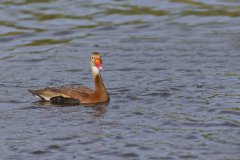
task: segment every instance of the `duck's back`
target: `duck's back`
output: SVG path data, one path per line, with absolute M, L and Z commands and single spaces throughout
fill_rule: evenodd
M 89 88 L 78 85 L 66 85 L 68 86 L 54 87 L 48 87 L 43 89 L 37 90 L 30 90 L 30 92 L 34 95 L 39 97 L 43 100 L 47 101 L 51 101 L 52 98 L 57 97 L 62 97 L 67 98 L 78 99 L 79 101 L 83 101 L 84 99 L 88 99 L 91 95 L 95 91 Z

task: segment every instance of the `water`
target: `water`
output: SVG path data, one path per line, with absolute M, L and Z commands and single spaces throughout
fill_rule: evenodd
M 27 0 L 2 0 L 0 4 L 0 100 L 0 159 L 97 159 L 168 159 L 197 159 L 236 160 L 240 158 L 240 123 L 239 119 L 240 111 L 240 1 L 216 0 L 203 1 L 179 0 L 148 1 L 140 0 L 127 1 L 123 0 L 96 0 L 68 1 L 60 0 L 56 1 L 48 0 L 37 1 Z M 110 103 L 106 105 L 87 107 L 83 106 L 61 107 L 45 106 L 34 103 L 36 99 L 26 90 L 50 86 L 58 86 L 68 84 L 81 84 L 92 87 L 92 79 L 88 59 L 92 51 L 98 51 L 102 53 L 104 70 L 102 76 L 111 98 Z

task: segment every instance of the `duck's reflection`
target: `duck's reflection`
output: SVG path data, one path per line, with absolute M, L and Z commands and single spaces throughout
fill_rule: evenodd
M 89 112 L 92 116 L 97 117 L 104 117 L 105 113 L 106 115 L 108 103 L 104 103 L 94 104 L 90 105 L 92 104 L 84 105 L 74 105 L 76 106 L 70 105 L 56 105 L 51 103 L 47 101 L 35 101 L 37 102 L 33 102 L 34 106 L 38 108 L 41 107 L 56 107 L 67 108 L 74 107 L 75 109 L 68 110 L 68 112 L 72 112 L 75 111 L 73 112 L 77 111 L 75 110 L 76 108 L 75 107 L 79 108 L 79 109 L 84 107 L 84 108 L 88 107 L 86 108 L 92 108 L 91 112 Z
M 101 105 L 94 106 L 92 107 L 93 109 L 92 115 L 95 117 L 104 117 L 107 111 L 106 107 L 108 106 L 106 105 L 101 104 Z

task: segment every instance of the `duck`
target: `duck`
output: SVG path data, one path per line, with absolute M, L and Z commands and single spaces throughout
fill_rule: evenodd
M 29 90 L 29 92 L 31 92 L 33 96 L 39 97 L 41 102 L 49 102 L 52 104 L 62 105 L 75 104 L 89 104 L 106 103 L 110 101 L 110 98 L 106 88 L 105 87 L 102 79 L 100 74 L 100 70 L 102 70 L 102 61 L 101 54 L 98 52 L 93 52 L 90 57 L 90 64 L 95 88 L 93 89 L 92 89 L 78 85 L 70 85 L 58 87 L 47 87 L 42 89 L 36 90 Z

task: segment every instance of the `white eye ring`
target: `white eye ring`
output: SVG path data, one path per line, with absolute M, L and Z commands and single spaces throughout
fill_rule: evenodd
M 94 58 L 92 57 L 91 57 L 92 59 Z

